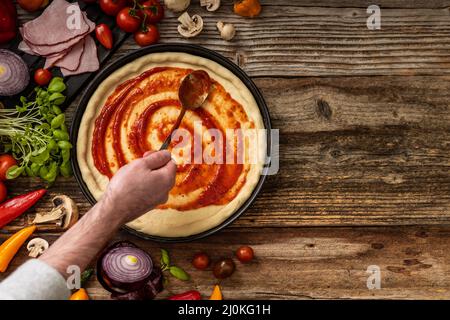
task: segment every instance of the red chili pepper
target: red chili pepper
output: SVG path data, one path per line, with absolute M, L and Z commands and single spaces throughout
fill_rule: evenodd
M 106 48 L 108 49 L 112 49 L 113 45 L 113 38 L 112 33 L 109 27 L 105 24 L 100 24 L 96 26 L 95 31 L 96 37 L 99 42 Z
M 201 293 L 195 290 L 190 290 L 192 291 L 187 291 L 187 292 L 175 295 L 172 296 L 167 299 L 169 300 L 201 300 Z
M 0 0 L 0 44 L 5 43 L 11 40 L 15 37 L 16 33 L 17 19 L 17 12 L 14 4 L 12 0 Z
M 17 196 L 4 202 L 0 206 L 0 228 L 1 228 L 22 214 L 35 204 L 46 192 L 46 189 L 38 189 L 40 190 L 33 191 L 23 195 Z

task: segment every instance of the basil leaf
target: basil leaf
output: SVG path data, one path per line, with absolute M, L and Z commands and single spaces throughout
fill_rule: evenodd
M 166 265 L 164 266 L 169 266 L 170 264 L 170 259 L 168 251 L 164 249 L 161 249 L 161 260 L 162 264 Z
M 16 165 L 14 165 L 9 168 L 6 173 L 6 177 L 8 180 L 17 178 L 24 171 L 24 167 L 19 167 Z
M 186 281 L 190 279 L 189 273 L 188 275 L 182 268 L 176 266 L 172 266 L 169 268 L 169 272 L 176 278 L 180 280 Z

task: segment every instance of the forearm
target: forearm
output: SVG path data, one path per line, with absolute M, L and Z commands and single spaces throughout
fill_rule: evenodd
M 88 212 L 71 228 L 60 237 L 39 259 L 59 271 L 64 277 L 68 276 L 67 271 L 67 267 L 71 265 L 77 265 L 83 271 L 91 261 L 113 236 L 121 226 L 122 222 L 110 218 L 109 211 L 114 209 L 108 207 L 104 202 L 100 201 Z

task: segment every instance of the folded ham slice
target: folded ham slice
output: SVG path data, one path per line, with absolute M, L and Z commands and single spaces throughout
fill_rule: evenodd
M 54 0 L 44 11 L 40 16 L 33 20 L 26 23 L 19 29 L 22 36 L 23 40 L 19 45 L 19 49 L 29 54 L 38 55 L 46 57 L 45 69 L 53 66 L 60 67 L 63 75 L 73 75 L 86 72 L 90 72 L 98 70 L 99 64 L 95 42 L 89 35 L 95 28 L 95 23 L 89 20 L 85 12 L 81 11 L 77 2 L 71 3 L 64 0 Z M 79 21 L 79 28 L 70 28 L 70 22 L 78 15 Z
M 99 62 L 97 56 L 97 48 L 95 42 L 89 34 L 85 39 L 84 50 L 81 56 L 81 60 L 77 69 L 73 71 L 67 69 L 61 66 L 61 71 L 63 76 L 67 76 L 79 74 L 87 72 L 91 72 L 95 71 L 99 69 Z
M 24 24 L 22 36 L 28 44 L 41 45 L 45 45 L 49 46 L 67 42 L 68 40 L 82 36 L 89 32 L 90 27 L 83 18 L 84 17 L 75 15 L 82 13 L 77 3 L 70 3 L 64 0 L 53 0 L 51 4 L 43 12 L 40 16 Z M 73 25 L 70 22 L 77 20 L 73 18 L 79 19 L 79 26 Z
M 47 56 L 62 52 L 68 50 L 75 45 L 85 37 L 88 33 L 92 32 L 95 28 L 95 23 L 92 22 L 87 18 L 85 13 L 83 12 L 80 18 L 87 27 L 87 31 L 84 33 L 72 38 L 68 38 L 65 42 L 61 42 L 57 44 L 52 45 L 46 44 L 36 44 L 35 39 L 26 38 L 26 29 L 25 25 L 20 29 L 23 39 L 27 47 L 33 52 L 38 55 Z M 65 25 L 61 27 L 57 26 L 55 25 L 51 30 L 59 30 L 59 28 L 63 28 L 60 30 L 64 31 Z M 22 43 L 21 46 L 25 47 Z
M 83 39 L 72 47 L 70 51 L 66 54 L 47 57 L 44 68 L 49 68 L 54 66 L 56 67 L 60 67 L 64 68 L 68 70 L 75 71 L 80 64 L 82 54 L 84 50 L 85 39 Z

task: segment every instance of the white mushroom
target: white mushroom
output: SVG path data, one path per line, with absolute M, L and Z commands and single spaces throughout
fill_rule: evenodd
M 221 37 L 225 40 L 229 41 L 234 37 L 236 32 L 233 24 L 225 23 L 221 21 L 217 22 L 217 27 L 220 32 Z
M 180 12 L 186 10 L 187 8 L 190 4 L 190 0 L 164 0 L 165 6 L 170 10 L 176 12 Z
M 182 24 L 178 25 L 178 32 L 183 36 L 187 38 L 189 38 L 193 37 L 197 35 L 202 31 L 203 27 L 203 19 L 198 15 L 193 15 L 192 17 L 186 12 L 184 12 L 178 19 L 178 21 Z
M 205 6 L 208 12 L 209 11 L 215 11 L 220 7 L 221 1 L 219 0 L 200 0 L 200 6 Z
M 76 203 L 72 199 L 65 195 L 57 195 L 52 200 L 54 207 L 50 212 L 44 213 L 37 213 L 32 223 L 35 224 L 49 223 L 54 223 L 58 226 L 65 230 L 71 227 L 78 219 L 78 209 Z
M 49 245 L 47 241 L 45 239 L 39 238 L 35 238 L 31 240 L 30 240 L 27 245 L 27 249 L 29 252 L 29 256 L 35 258 L 41 255 L 44 251 L 48 249 Z

